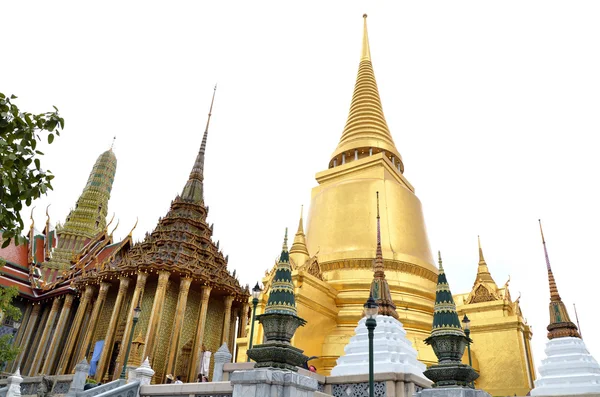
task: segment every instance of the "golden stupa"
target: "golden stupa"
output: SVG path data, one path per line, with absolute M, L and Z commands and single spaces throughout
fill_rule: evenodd
M 316 177 L 318 184 L 313 190 L 305 237 L 302 218 L 290 254 L 297 273 L 294 279 L 299 315 L 308 321 L 307 325 L 297 331 L 294 341 L 308 355 L 319 356 L 312 362 L 324 373 L 328 373 L 335 365 L 363 313 L 363 305 L 369 294 L 376 248 L 374 239 L 376 226 L 374 214 L 376 191 L 380 192 L 382 247 L 386 274 L 393 299 L 398 309 L 399 318 L 419 351 L 421 360 L 432 364 L 436 359 L 432 350 L 423 344 L 431 329 L 437 274 L 426 233 L 421 204 L 411 184 L 403 175 L 404 166 L 385 119 L 371 60 L 365 15 L 362 50 L 357 79 L 347 121 L 339 143 L 332 156 L 327 170 L 317 173 Z M 272 271 L 263 280 L 265 288 L 257 314 L 266 301 Z M 240 358 L 245 354 L 245 346 L 240 342 Z M 262 330 L 258 330 L 256 337 L 260 342 Z
M 316 174 L 317 186 L 313 188 L 305 233 L 302 212 L 290 254 L 298 315 L 307 320 L 307 324 L 297 330 L 291 342 L 308 356 L 316 356 L 310 361 L 322 375 L 328 375 L 341 355 L 363 313 L 363 306 L 369 294 L 376 254 L 376 218 L 374 214 L 376 191 L 380 192 L 380 203 L 383 257 L 386 277 L 399 318 L 418 353 L 418 359 L 428 365 L 438 362 L 432 349 L 423 342 L 431 333 L 438 270 L 434 263 L 426 231 L 422 207 L 414 188 L 404 175 L 404 164 L 385 119 L 372 64 L 365 15 L 361 58 L 348 118 L 337 147 L 332 154 L 327 169 Z M 513 302 L 508 291 L 508 281 L 503 288 L 497 288 L 480 251 L 480 261 L 473 290 L 469 293 L 456 295 L 457 310 L 472 317 L 473 365 L 481 374 L 476 386 L 500 395 L 524 394 L 533 387 L 535 372 L 529 344 L 531 332 L 520 310 L 518 299 Z M 263 314 L 275 270 L 275 264 L 262 280 L 264 286 L 255 314 Z M 245 361 L 248 339 L 238 338 L 237 361 Z M 256 322 L 253 344 L 262 343 L 264 330 Z M 494 341 L 499 341 L 506 346 L 500 351 Z M 469 363 L 466 353 L 462 361 Z

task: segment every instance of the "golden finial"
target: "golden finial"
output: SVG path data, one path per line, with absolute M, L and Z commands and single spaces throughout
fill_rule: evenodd
M 139 219 L 140 218 L 136 217 L 136 221 L 133 227 L 129 233 L 128 234 L 129 238 L 130 237 L 132 236 L 132 232 L 134 231 L 137 226 Z
M 440 272 L 443 272 L 444 271 L 442 263 L 441 251 L 438 250 L 438 258 L 439 268 Z
M 367 24 L 367 14 L 363 14 L 364 26 L 363 35 L 363 39 L 361 57 L 361 61 L 366 60 L 370 61 L 371 59 L 370 49 L 368 37 Z
M 377 219 L 381 218 L 380 217 L 379 204 L 379 193 L 377 190 L 376 194 L 377 210 Z
M 114 219 L 115 215 L 115 214 L 114 212 L 111 218 L 111 219 L 107 225 L 106 224 L 105 230 L 107 230 L 110 225 L 111 225 Z
M 210 121 L 212 113 L 213 106 L 216 93 L 217 85 L 218 84 L 215 84 L 213 92 L 213 95 L 211 100 L 211 104 L 209 110 L 207 121 L 205 129 L 205 134 L 208 130 Z
M 480 236 L 478 234 L 478 240 L 479 258 L 479 263 L 481 264 L 485 263 L 485 261 L 482 249 L 480 240 Z
M 114 232 L 118 227 L 120 223 L 120 220 L 118 220 L 116 225 L 115 227 L 110 234 L 111 236 L 115 233 Z
M 114 136 L 110 147 L 110 151 L 114 150 L 113 149 L 116 138 L 116 136 Z
M 303 228 L 303 205 L 301 205 L 301 210 L 299 223 L 297 233 L 304 233 Z
M 283 251 L 288 251 L 287 240 L 288 242 L 288 229 L 286 226 L 285 231 L 285 233 L 284 240 L 282 248 Z
M 31 220 L 33 224 L 34 221 L 33 216 L 33 212 L 36 207 L 35 205 L 31 210 L 30 216 L 30 220 Z

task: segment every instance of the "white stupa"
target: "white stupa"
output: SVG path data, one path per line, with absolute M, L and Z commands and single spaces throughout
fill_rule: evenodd
M 371 284 L 371 295 L 380 307 L 376 319 L 377 325 L 374 331 L 374 373 L 383 373 L 387 372 L 413 374 L 424 379 L 426 384 L 431 382 L 422 374 L 426 368 L 424 364 L 420 363 L 417 358 L 417 351 L 413 348 L 411 343 L 406 337 L 406 333 L 396 311 L 385 275 L 381 245 L 379 207 L 378 192 L 377 195 L 377 242 L 376 257 L 374 263 L 374 278 Z M 366 320 L 364 316 L 358 323 L 354 335 L 344 349 L 345 355 L 338 358 L 337 364 L 331 371 L 332 376 L 369 374 L 369 360 L 368 331 L 366 327 Z
M 571 320 L 558 292 L 556 284 L 551 268 L 544 237 L 542 231 L 542 239 L 547 267 L 551 298 L 550 305 L 550 323 L 548 327 L 548 340 L 545 351 L 547 357 L 542 360 L 542 364 L 539 368 L 540 377 L 535 381 L 535 387 L 531 392 L 531 396 L 576 395 L 586 394 L 600 396 L 600 365 L 589 353 L 580 335 L 577 327 Z
M 430 382 L 422 373 L 427 367 L 417 360 L 417 352 L 406 337 L 406 333 L 401 322 L 393 317 L 385 315 L 377 315 L 377 325 L 374 332 L 374 373 L 388 373 L 386 372 L 413 374 L 424 379 L 426 382 Z M 359 322 L 354 335 L 344 349 L 345 355 L 338 358 L 337 364 L 331 371 L 331 376 L 339 376 L 368 374 L 369 366 L 368 331 L 365 324 L 366 318 L 363 317 Z

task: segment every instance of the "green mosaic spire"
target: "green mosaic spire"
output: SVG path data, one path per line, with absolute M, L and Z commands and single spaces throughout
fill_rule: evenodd
M 71 211 L 68 215 L 64 224 L 57 229 L 58 240 L 56 249 L 52 253 L 52 258 L 43 263 L 44 267 L 59 269 L 69 269 L 73 255 L 79 252 L 89 240 L 106 228 L 106 218 L 108 211 L 108 204 L 117 166 L 117 160 L 112 148 L 100 155 L 94 165 L 82 193 Z
M 431 336 L 434 336 L 438 334 L 458 334 L 464 336 L 464 332 L 460 323 L 456 309 L 456 307 L 442 264 L 441 254 L 438 250 L 439 264 L 439 271 L 434 308 L 433 324 Z
M 297 315 L 297 310 L 295 302 L 294 287 L 292 281 L 292 270 L 289 259 L 289 254 L 287 244 L 287 229 L 286 227 L 282 251 L 277 265 L 275 274 L 271 285 L 271 289 L 265 312 L 265 314 L 274 313 Z

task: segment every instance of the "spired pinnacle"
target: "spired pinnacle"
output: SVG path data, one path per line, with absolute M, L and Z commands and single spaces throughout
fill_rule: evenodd
M 495 282 L 492 277 L 484 257 L 479 234 L 478 237 L 478 242 L 479 256 L 478 269 L 476 278 L 474 286 L 480 280 L 489 284 L 491 284 L 493 289 L 496 290 L 497 286 Z
M 391 296 L 389 285 L 385 278 L 384 263 L 382 254 L 381 243 L 380 221 L 379 210 L 379 195 L 376 191 L 377 199 L 377 234 L 376 257 L 374 261 L 374 277 L 371 284 L 370 290 L 370 294 L 377 303 L 379 307 L 378 314 L 383 315 L 390 316 L 396 319 L 400 318 L 399 317 L 396 311 L 396 307 Z
M 551 339 L 563 337 L 574 337 L 581 338 L 577 326 L 571 321 L 565 306 L 558 292 L 557 286 L 552 271 L 542 228 L 541 220 L 538 220 L 541 234 L 547 268 L 550 291 L 550 302 L 549 306 L 550 322 L 547 328 L 548 332 L 548 339 Z
M 372 151 L 373 155 L 383 151 L 389 159 L 399 165 L 399 169 L 402 173 L 404 168 L 400 154 L 396 148 L 385 119 L 372 64 L 370 50 L 367 27 L 366 13 L 364 19 L 362 46 L 359 68 L 349 113 L 348 118 L 338 145 L 331 158 L 331 164 L 344 164 L 343 158 L 353 158 L 355 154 Z
M 215 85 L 204 132 L 200 148 L 188 180 L 181 195 L 181 198 L 186 201 L 197 202 L 195 203 L 203 202 L 203 174 L 208 131 L 217 87 L 216 85 Z

